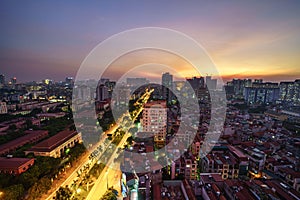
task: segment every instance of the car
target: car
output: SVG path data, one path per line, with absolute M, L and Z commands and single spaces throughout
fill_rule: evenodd
M 291 188 L 286 184 L 282 182 L 279 184 L 284 188 L 288 190 Z

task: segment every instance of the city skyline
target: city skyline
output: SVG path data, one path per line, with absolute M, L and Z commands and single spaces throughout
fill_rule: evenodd
M 274 83 L 278 84 L 288 82 L 293 82 L 297 80 L 299 80 L 299 78 L 286 80 L 282 80 L 270 81 L 266 79 L 265 80 L 263 76 L 262 77 L 254 78 L 243 78 L 233 77 L 230 79 L 223 79 L 223 84 L 221 85 L 217 80 L 217 86 L 224 86 L 229 83 L 233 80 L 250 80 L 254 81 L 257 80 L 261 80 L 265 83 Z M 37 80 L 26 81 L 22 82 L 19 81 L 14 84 L 29 84 L 33 82 L 40 83 L 50 82 L 53 83 L 65 82 L 65 78 L 75 78 L 71 76 L 68 76 L 61 80 L 57 80 L 50 78 L 50 77 Z M 127 78 L 131 78 L 136 79 L 134 78 L 142 79 L 146 78 L 147 82 L 146 81 L 145 85 L 149 84 L 154 83 L 158 84 L 161 83 L 161 77 L 158 77 L 154 79 L 153 79 L 140 76 L 133 77 L 135 76 L 125 77 Z M 188 79 L 201 77 L 204 78 L 209 77 L 214 78 L 216 77 L 208 75 L 206 76 L 194 76 L 186 77 L 182 79 L 175 77 L 174 78 L 173 82 L 178 82 L 187 81 Z M 17 77 L 10 77 L 12 78 L 5 77 L 5 84 L 12 84 L 12 79 L 18 80 Z M 121 80 L 119 83 L 122 84 L 126 84 L 126 82 L 127 82 L 123 76 Z M 111 81 L 116 82 L 116 80 L 112 79 L 109 78 L 111 77 L 103 77 L 100 79 L 107 79 Z M 85 79 L 83 80 L 79 80 L 82 81 L 96 81 L 96 79 Z M 165 73 L 170 73 L 166 71 Z M 0 74 L 0 75 L 4 75 L 2 74 Z
M 1 8 L 2 17 L 0 23 L 2 29 L 0 47 L 1 56 L 0 60 L 1 72 L 9 77 L 16 76 L 21 82 L 51 77 L 55 80 L 61 80 L 67 76 L 75 76 L 82 61 L 95 46 L 112 35 L 129 29 L 148 26 L 163 27 L 173 29 L 184 33 L 193 38 L 204 47 L 216 65 L 222 77 L 226 80 L 237 78 L 263 78 L 268 81 L 285 81 L 297 79 L 300 75 L 298 55 L 300 51 L 299 44 L 300 21 L 298 19 L 299 2 L 294 1 L 284 2 L 245 2 L 231 1 L 219 3 L 211 2 L 207 3 L 195 2 L 188 4 L 181 2 L 172 3 L 166 2 L 157 3 L 133 2 L 134 3 L 99 2 L 83 3 L 77 2 L 71 5 L 62 2 L 57 3 L 47 2 L 32 2 L 25 5 L 15 2 L 1 2 Z M 178 72 L 190 77 L 194 74 L 182 70 Z M 178 60 L 171 60 L 169 65 L 176 65 Z M 126 57 L 130 61 L 138 57 Z

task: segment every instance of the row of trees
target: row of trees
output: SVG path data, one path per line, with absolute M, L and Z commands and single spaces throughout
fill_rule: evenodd
M 70 200 L 72 196 L 72 192 L 70 188 L 66 187 L 60 187 L 56 193 L 56 195 L 55 199 L 58 200 Z
M 27 199 L 31 200 L 39 198 L 42 194 L 46 193 L 51 187 L 52 183 L 52 180 L 59 172 L 64 166 L 62 163 L 62 158 L 42 157 L 37 157 L 33 166 L 25 172 L 18 176 L 13 176 L 9 174 L 0 174 L 0 188 L 4 188 L 3 189 L 5 196 L 8 195 L 10 196 L 4 199 L 16 200 L 25 195 L 25 191 L 28 191 Z M 69 157 L 69 162 L 73 162 L 81 155 L 86 151 L 86 149 L 83 144 L 78 144 L 70 150 Z M 29 155 L 29 157 L 33 157 L 33 155 Z
M 110 110 L 106 112 L 105 112 L 101 119 L 97 120 L 99 121 L 99 125 L 103 128 L 102 129 L 104 132 L 110 129 L 110 126 L 115 123 L 115 122 L 112 111 Z
M 72 127 L 73 121 L 73 119 L 69 118 L 65 116 L 66 117 L 57 118 L 48 120 L 43 128 L 44 130 L 48 130 L 50 136 L 52 136 L 61 131 L 67 129 L 65 128 L 69 126 Z
M 4 188 L 3 193 L 4 194 L 0 195 L 0 199 L 2 200 L 6 199 L 13 200 L 21 199 L 21 198 L 23 195 L 25 190 L 24 189 L 23 185 L 21 184 L 15 184 L 17 185 L 13 185 L 6 188 Z
M 113 189 L 113 187 L 109 188 L 106 192 L 99 200 L 117 200 L 117 192 L 118 194 L 117 190 Z
M 11 124 L 8 129 L 7 131 L 6 129 L 6 134 L 0 136 L 0 144 L 3 144 L 15 139 L 24 135 L 24 130 L 33 129 L 38 129 L 38 127 L 32 124 L 31 120 L 29 119 L 28 118 L 25 122 L 25 123 L 22 128 L 18 129 L 16 125 L 15 124 Z
M 0 188 L 4 188 L 4 193 L 5 199 L 11 199 L 9 200 L 20 199 L 25 193 L 25 191 L 28 191 L 28 199 L 31 200 L 35 199 L 41 195 L 49 190 L 51 186 L 51 179 L 50 177 L 59 172 L 59 168 L 58 167 L 60 163 L 60 159 L 48 157 L 37 157 L 34 165 L 30 169 L 18 176 L 14 176 L 7 174 L 0 174 Z

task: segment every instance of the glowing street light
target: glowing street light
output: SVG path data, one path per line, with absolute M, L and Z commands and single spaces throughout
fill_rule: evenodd
M 106 170 L 106 171 L 105 175 L 106 173 L 107 183 L 107 190 L 109 188 L 108 185 L 108 170 Z

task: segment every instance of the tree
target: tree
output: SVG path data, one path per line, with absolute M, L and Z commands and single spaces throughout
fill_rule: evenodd
M 36 181 L 33 186 L 29 188 L 31 189 L 28 190 L 28 198 L 26 199 L 31 200 L 38 199 L 43 193 L 43 192 L 39 186 L 39 185 Z
M 60 187 L 58 191 L 57 190 L 55 199 L 58 200 L 67 200 L 71 199 L 72 193 L 72 191 L 67 187 Z
M 28 170 L 24 173 L 23 172 L 20 176 L 20 181 L 23 185 L 25 188 L 26 189 L 30 188 L 32 185 L 38 181 L 38 178 L 40 174 L 40 170 L 38 166 L 36 165 L 33 166 Z
M 131 127 L 128 132 L 132 134 L 133 136 L 138 130 L 138 128 L 136 127 Z
M 24 188 L 22 184 L 16 184 L 18 185 L 13 185 L 4 189 L 4 193 L 1 197 L 0 195 L 0 199 L 4 199 L 15 200 L 21 199 L 24 194 Z
M 130 145 L 132 145 L 133 141 L 133 137 L 131 136 L 127 138 L 127 143 Z
M 39 180 L 39 181 L 34 183 L 32 187 L 29 188 L 28 193 L 28 200 L 33 200 L 38 198 L 43 194 L 47 192 L 51 187 L 52 184 L 50 179 L 46 177 L 44 177 Z
M 114 188 L 109 188 L 106 192 L 100 199 L 101 200 L 117 200 L 117 192 L 118 194 L 117 190 L 113 189 Z
M 26 122 L 26 128 L 28 129 L 33 127 L 32 121 L 29 119 L 27 119 Z
M 13 130 L 13 131 L 17 129 L 16 125 L 15 124 L 11 124 L 10 126 L 9 124 L 9 130 Z
M 40 179 L 39 182 L 39 186 L 43 192 L 44 193 L 48 191 L 51 187 L 52 184 L 50 179 L 46 177 L 44 177 Z

